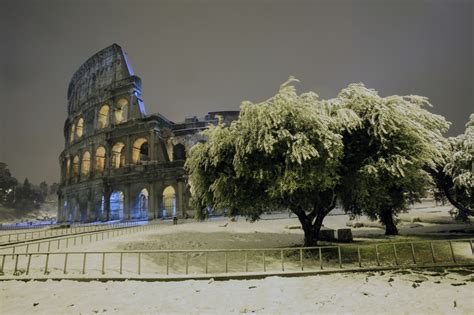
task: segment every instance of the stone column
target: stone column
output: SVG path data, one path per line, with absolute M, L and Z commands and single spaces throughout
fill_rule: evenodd
M 126 158 L 125 156 L 126 161 L 125 164 L 133 164 L 132 157 L 132 150 L 131 137 L 129 136 L 127 136 L 125 146 L 126 146 L 125 150 Z
M 156 141 L 155 132 L 153 128 L 149 133 L 150 133 L 148 144 L 149 144 L 148 150 L 149 148 L 149 160 L 152 161 L 156 161 Z
M 176 199 L 177 207 L 177 215 L 183 217 L 181 218 L 185 218 L 186 214 L 186 211 L 184 205 L 184 187 L 184 183 L 182 179 L 179 179 L 177 183 Z
M 124 195 L 124 219 L 129 220 L 131 217 L 131 212 L 133 199 L 131 195 L 131 189 L 130 184 L 127 184 L 126 187 Z
M 156 219 L 157 210 L 156 201 L 156 191 L 155 184 L 154 182 L 150 182 L 149 184 L 149 188 L 148 207 L 148 220 Z

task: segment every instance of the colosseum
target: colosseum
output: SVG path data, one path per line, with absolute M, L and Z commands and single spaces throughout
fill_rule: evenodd
M 238 117 L 238 111 L 209 112 L 203 119 L 190 118 L 178 123 L 173 122 L 159 114 L 146 114 L 145 105 L 141 97 L 141 79 L 135 75 L 125 52 L 119 45 L 113 44 L 90 57 L 74 74 L 69 84 L 67 93 L 68 105 L 68 115 L 64 126 L 65 148 L 60 155 L 61 182 L 58 194 L 58 222 L 84 222 L 139 219 L 148 220 L 160 218 L 193 216 L 193 212 L 189 205 L 190 195 L 186 172 L 184 166 L 187 152 L 196 142 L 206 140 L 198 133 L 209 125 L 215 123 L 219 114 L 226 123 Z

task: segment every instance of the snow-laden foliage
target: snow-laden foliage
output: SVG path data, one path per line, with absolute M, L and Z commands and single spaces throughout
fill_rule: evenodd
M 419 200 L 424 195 L 429 177 L 423 168 L 432 167 L 436 161 L 442 158 L 444 139 L 442 135 L 447 129 L 449 125 L 443 117 L 431 113 L 423 107 L 431 106 L 426 98 L 418 96 L 394 96 L 382 97 L 374 90 L 366 88 L 363 84 L 351 84 L 338 95 L 339 102 L 346 108 L 354 111 L 360 117 L 361 122 L 358 128 L 352 132 L 344 134 L 344 144 L 345 150 L 343 164 L 343 175 L 340 195 L 344 210 L 357 214 L 366 214 L 375 219 L 380 219 L 386 226 L 386 234 L 397 234 L 397 230 L 393 220 L 393 215 L 400 211 L 407 209 L 409 204 Z
M 242 102 L 239 119 L 226 126 L 220 123 L 204 132 L 209 141 L 197 145 L 192 149 L 186 165 L 190 175 L 189 179 L 195 205 L 201 210 L 209 207 L 229 209 L 232 214 L 243 214 L 255 220 L 267 208 L 281 207 L 290 209 L 297 215 L 305 232 L 305 245 L 315 245 L 324 217 L 335 207 L 337 198 L 341 199 L 344 208 L 354 213 L 365 213 L 386 223 L 388 218 L 393 221 L 393 214 L 406 208 L 408 203 L 417 200 L 423 193 L 427 178 L 423 168 L 435 165 L 435 161 L 442 159 L 443 138 L 442 134 L 449 126 L 443 117 L 429 113 L 424 107 L 429 104 L 426 98 L 417 96 L 393 96 L 382 98 L 373 90 L 367 89 L 361 84 L 352 84 L 333 99 L 323 101 L 313 92 L 298 94 L 292 83 L 298 80 L 291 78 L 280 87 L 277 94 L 268 100 L 260 103 Z
M 474 216 L 474 114 L 471 114 L 470 120 L 466 125 L 466 129 L 464 133 L 456 137 L 451 137 L 445 142 L 443 154 L 442 158 L 437 160 L 435 167 L 431 168 L 430 171 L 436 186 L 436 196 L 443 201 L 446 197 L 460 212 L 460 218 L 465 219 L 469 215 Z
M 467 196 L 472 197 L 474 194 L 474 121 L 474 114 L 470 114 L 470 120 L 466 125 L 465 133 L 455 137 L 449 138 L 449 149 L 445 157 L 446 164 L 445 164 L 444 169 L 445 173 L 452 177 L 454 186 L 458 189 L 462 190 Z
M 268 100 L 260 103 L 242 102 L 239 119 L 229 126 L 217 125 L 204 132 L 209 140 L 205 143 L 200 143 L 192 149 L 186 165 L 190 174 L 189 179 L 195 203 L 201 210 L 208 206 L 230 209 L 230 213 L 239 213 L 255 219 L 269 207 L 279 207 L 288 208 L 299 216 L 305 230 L 307 245 L 314 245 L 317 239 L 322 220 L 334 207 L 336 197 L 335 188 L 339 180 L 338 170 L 343 152 L 341 131 L 355 128 L 359 123 L 357 116 L 351 111 L 333 101 L 321 101 L 314 92 L 298 94 L 292 83 L 297 80 L 291 78 L 280 87 L 277 94 Z

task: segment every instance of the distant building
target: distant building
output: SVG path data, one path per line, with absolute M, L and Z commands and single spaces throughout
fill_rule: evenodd
M 158 114 L 146 115 L 144 103 L 141 98 L 141 79 L 135 75 L 124 51 L 120 46 L 113 44 L 97 53 L 87 60 L 74 74 L 68 87 L 68 115 L 64 126 L 65 148 L 59 157 L 61 170 L 61 182 L 59 192 L 58 222 L 85 222 L 96 221 L 140 219 L 151 219 L 176 216 L 181 217 L 194 215 L 189 206 L 190 194 L 184 165 L 187 153 L 194 144 L 203 139 L 198 133 L 212 123 L 216 123 L 216 115 L 221 115 L 226 123 L 238 118 L 238 111 L 209 112 L 204 119 L 191 118 L 177 124 Z

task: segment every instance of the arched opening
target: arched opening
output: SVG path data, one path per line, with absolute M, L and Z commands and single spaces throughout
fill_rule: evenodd
M 77 180 L 79 177 L 79 157 L 77 154 L 73 159 L 73 177 Z
M 67 221 L 72 222 L 76 221 L 78 220 L 79 212 L 79 205 L 76 198 L 74 196 L 72 199 L 71 206 L 71 210 L 68 215 Z
M 132 160 L 134 164 L 139 164 L 144 161 L 148 161 L 149 160 L 148 153 L 148 143 L 146 139 L 144 138 L 139 138 L 134 142 L 132 150 Z
M 135 203 L 134 212 L 132 215 L 134 219 L 135 218 L 146 219 L 148 216 L 149 198 L 149 194 L 148 190 L 145 188 L 143 189 L 142 189 L 138 195 Z
M 69 156 L 66 161 L 65 179 L 66 180 L 68 180 L 70 176 L 70 167 L 71 161 Z
M 107 105 L 103 105 L 100 109 L 98 114 L 98 118 L 97 120 L 98 124 L 98 128 L 101 129 L 107 127 L 109 124 L 109 106 Z
M 95 159 L 95 169 L 97 173 L 102 174 L 103 174 L 105 167 L 106 150 L 105 149 L 103 146 L 99 146 L 96 150 Z
M 80 118 L 77 123 L 76 130 L 76 135 L 79 139 L 80 138 L 83 136 L 84 122 L 83 118 Z
M 81 171 L 81 175 L 85 178 L 89 175 L 90 171 L 90 154 L 87 150 L 83 155 L 82 160 Z
M 109 219 L 112 220 L 119 220 L 123 219 L 124 215 L 124 194 L 120 191 L 114 191 L 111 193 L 110 200 L 110 214 Z
M 177 144 L 173 146 L 173 161 L 184 160 L 186 160 L 186 155 L 185 146 L 182 144 Z
M 120 123 L 125 122 L 128 118 L 128 102 L 126 99 L 122 98 L 117 101 L 116 107 L 114 113 L 115 119 L 115 123 L 119 124 Z
M 70 143 L 72 143 L 74 141 L 75 137 L 75 127 L 74 122 L 71 126 L 70 135 Z
M 164 189 L 163 194 L 163 203 L 162 216 L 165 217 L 175 217 L 176 215 L 176 197 L 175 190 L 172 186 L 168 186 Z
M 125 164 L 125 158 L 124 149 L 125 145 L 123 143 L 119 142 L 113 146 L 112 151 L 112 167 L 115 168 L 119 168 L 124 166 Z

